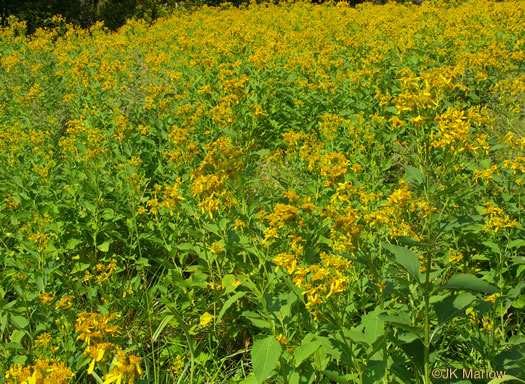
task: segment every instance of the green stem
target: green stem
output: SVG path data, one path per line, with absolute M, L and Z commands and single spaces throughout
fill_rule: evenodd
M 156 360 L 155 347 L 154 343 L 151 316 L 151 311 L 150 307 L 148 286 L 145 273 L 144 266 L 142 266 L 142 279 L 146 301 L 146 305 L 149 331 L 152 355 L 154 376 L 154 383 L 157 384 L 158 382 L 158 376 Z M 136 216 L 135 212 L 132 212 L 135 230 L 136 235 L 137 239 L 137 245 L 140 259 L 142 259 L 142 255 L 139 237 L 138 228 L 136 220 Z
M 426 199 L 429 210 L 427 226 L 427 245 L 425 273 L 424 300 L 424 384 L 431 384 L 430 377 L 429 351 L 430 349 L 430 279 L 430 273 L 432 262 L 432 249 L 433 245 L 432 236 L 432 198 L 430 190 L 431 186 L 430 175 L 428 171 L 430 164 L 430 144 L 428 134 L 425 145 L 424 164 L 425 188 Z

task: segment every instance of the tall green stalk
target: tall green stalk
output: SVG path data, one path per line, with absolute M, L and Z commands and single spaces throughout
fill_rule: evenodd
M 427 204 L 429 208 L 427 223 L 427 231 L 426 236 L 427 250 L 426 254 L 424 296 L 424 380 L 424 384 L 430 384 L 430 365 L 429 361 L 430 339 L 430 295 L 431 291 L 430 282 L 430 273 L 432 262 L 433 241 L 432 240 L 432 207 L 431 184 L 430 172 L 428 171 L 430 166 L 430 135 L 426 133 L 425 138 L 424 168 L 422 173 L 425 181 L 425 195 Z

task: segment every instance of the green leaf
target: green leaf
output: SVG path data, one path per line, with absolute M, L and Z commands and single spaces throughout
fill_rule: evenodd
M 228 299 L 224 304 L 217 318 L 217 322 L 219 322 L 222 318 L 228 309 L 237 301 L 241 298 L 246 295 L 246 292 L 237 292 L 237 293 Z
M 369 384 L 381 382 L 381 380 L 384 376 L 387 363 L 386 359 L 384 360 L 371 360 L 367 362 L 367 364 L 364 376 L 364 383 L 371 383 Z
M 249 320 L 254 326 L 258 328 L 269 329 L 271 328 L 270 325 L 267 320 L 263 319 L 260 315 L 254 312 L 248 311 L 243 311 L 242 316 Z
M 384 320 L 380 318 L 381 311 L 378 306 L 374 311 L 370 312 L 362 317 L 362 324 L 365 328 L 364 334 L 366 338 L 366 342 L 371 345 L 380 337 L 385 334 L 384 324 Z
M 348 382 L 348 380 L 346 378 L 346 377 L 340 375 L 340 373 L 333 371 L 329 370 L 325 370 L 321 373 L 333 382 L 337 383 L 338 384 L 347 384 Z
M 522 380 L 510 375 L 505 375 L 501 378 L 495 378 L 488 383 L 489 384 L 497 384 L 508 381 L 517 381 L 521 383 L 525 383 L 525 381 Z
M 438 318 L 438 321 L 440 325 L 451 319 L 458 313 L 467 307 L 476 297 L 470 293 L 466 292 L 458 295 L 455 295 L 448 297 L 441 302 L 435 304 L 434 308 Z
M 82 242 L 82 241 L 78 239 L 72 238 L 67 241 L 66 248 L 69 250 L 75 249 L 77 245 L 81 244 Z
M 94 370 L 91 374 L 96 380 L 98 384 L 103 384 L 104 382 L 98 375 Z
M 386 111 L 393 114 L 397 114 L 398 112 L 397 108 L 394 106 L 387 106 L 386 108 L 385 106 L 385 111 Z
M 256 379 L 255 375 L 251 374 L 242 381 L 241 382 L 240 384 L 258 384 L 257 377 Z
M 405 169 L 406 177 L 407 175 L 406 180 L 407 181 L 416 185 L 420 185 L 424 183 L 424 176 L 419 168 L 408 167 Z
M 108 252 L 111 241 L 106 241 L 96 247 L 102 252 Z
M 222 279 L 222 286 L 225 291 L 226 295 L 232 292 L 236 289 L 236 285 L 235 282 L 239 280 L 237 278 L 235 275 L 231 274 L 226 274 Z
M 314 353 L 316 352 L 321 345 L 321 342 L 318 340 L 313 340 L 315 341 L 304 342 L 294 351 L 295 365 L 297 368 L 305 360 Z
M 174 315 L 167 314 L 162 320 L 152 337 L 153 342 L 155 342 L 158 338 L 160 334 L 167 325 L 171 320 L 174 316 Z
M 510 242 L 509 241 L 508 248 L 520 248 L 525 246 L 525 240 L 521 239 L 517 239 Z
M 21 344 L 21 342 L 23 338 L 26 334 L 26 331 L 16 330 L 14 330 L 11 336 L 11 341 L 12 343 Z
M 29 325 L 29 321 L 24 317 L 23 316 L 15 315 L 11 314 L 11 322 L 18 328 L 25 328 Z
M 409 332 L 414 335 L 418 338 L 423 338 L 423 331 L 422 329 L 412 325 L 405 319 L 399 316 L 394 316 L 386 314 L 380 314 L 379 317 L 382 320 L 398 328 L 403 329 Z
M 441 288 L 446 289 L 458 289 L 476 291 L 491 294 L 498 292 L 497 288 L 471 274 L 459 274 L 454 276 Z
M 421 282 L 419 274 L 420 266 L 420 262 L 418 257 L 415 253 L 410 250 L 406 248 L 394 245 L 383 243 L 383 247 L 388 251 L 394 256 L 393 261 L 404 269 L 419 283 Z
M 281 348 L 280 343 L 276 340 L 274 336 L 267 336 L 266 338 L 257 340 L 254 343 L 251 353 L 251 355 L 254 373 L 258 382 L 262 384 L 266 379 L 270 377 L 272 372 L 277 365 L 281 352 Z

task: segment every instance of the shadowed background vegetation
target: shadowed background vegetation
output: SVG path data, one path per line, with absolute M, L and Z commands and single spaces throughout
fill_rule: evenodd
M 38 28 L 55 26 L 52 20 L 54 15 L 63 15 L 68 22 L 86 28 L 98 21 L 103 21 L 105 26 L 113 30 L 122 26 L 128 18 L 142 18 L 148 21 L 152 21 L 176 7 L 182 6 L 186 7 L 203 5 L 214 6 L 220 5 L 225 0 L 189 0 L 185 1 L 169 0 L 0 0 L 0 22 L 2 26 L 6 26 L 9 17 L 13 16 L 27 23 L 27 33 L 31 34 Z M 238 6 L 249 1 L 245 0 L 230 0 L 231 5 Z M 354 5 L 364 2 L 362 0 L 351 0 L 349 4 Z M 258 0 L 257 3 L 264 2 L 278 2 L 278 0 Z M 323 3 L 323 0 L 312 0 L 312 3 Z M 385 3 L 381 0 L 371 0 L 375 3 Z M 420 4 L 423 0 L 412 0 Z

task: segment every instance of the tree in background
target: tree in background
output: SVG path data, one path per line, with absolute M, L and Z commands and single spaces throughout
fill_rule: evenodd
M 98 21 L 103 21 L 108 28 L 116 29 L 123 25 L 128 18 L 139 17 L 152 21 L 162 14 L 169 6 L 176 3 L 172 0 L 117 0 L 0 0 L 0 10 L 1 24 L 5 26 L 10 15 L 27 22 L 27 32 L 31 33 L 40 27 L 53 27 L 52 16 L 59 14 L 65 17 L 68 22 L 84 27 L 88 27 Z

